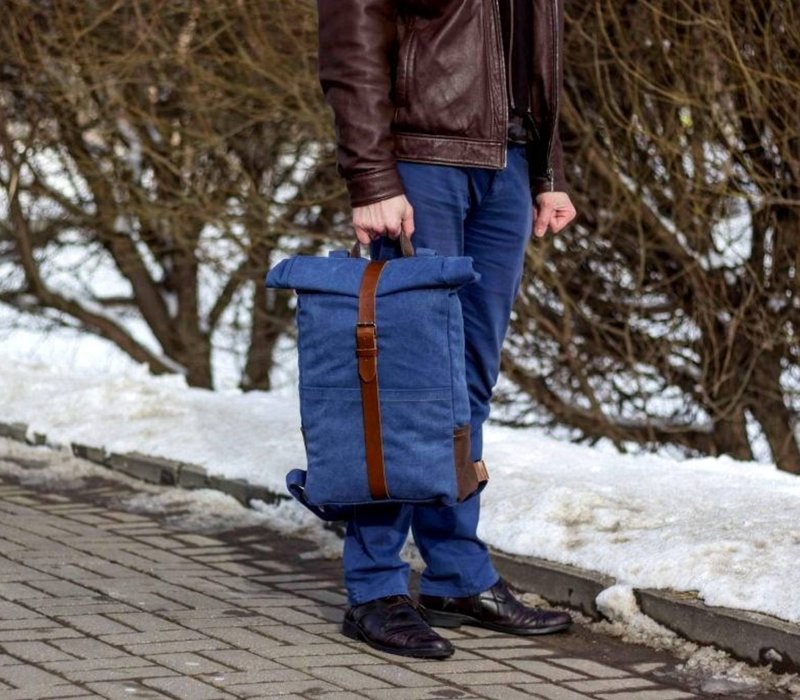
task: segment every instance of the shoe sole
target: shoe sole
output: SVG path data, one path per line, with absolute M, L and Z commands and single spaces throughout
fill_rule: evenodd
M 524 636 L 550 634 L 566 630 L 571 627 L 573 621 L 545 627 L 533 628 L 526 627 L 522 628 L 510 627 L 490 622 L 486 622 L 463 614 L 442 612 L 425 609 L 422 615 L 431 627 L 457 628 L 463 625 L 476 626 L 496 631 Z
M 433 659 L 444 659 L 450 657 L 454 653 L 455 649 L 444 650 L 438 649 L 409 651 L 386 646 L 375 642 L 368 638 L 355 623 L 345 620 L 342 624 L 342 634 L 349 638 L 366 643 L 369 646 L 383 652 L 402 656 Z

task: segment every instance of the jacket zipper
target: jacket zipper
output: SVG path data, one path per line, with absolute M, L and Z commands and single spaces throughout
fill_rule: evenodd
M 514 10 L 515 0 L 508 0 L 509 10 L 509 48 L 507 60 L 507 85 L 508 95 L 510 102 L 510 110 L 514 110 L 516 106 L 514 101 L 512 73 L 513 61 L 512 62 L 514 39 Z
M 552 0 L 551 10 L 552 10 L 552 31 L 554 45 L 553 56 L 552 97 L 553 106 L 552 109 L 552 123 L 549 136 L 546 153 L 546 173 L 550 191 L 554 191 L 554 173 L 551 164 L 551 154 L 553 141 L 558 118 L 559 106 L 559 93 L 557 80 L 559 72 L 559 64 L 560 60 L 559 51 L 558 22 L 558 0 Z
M 495 17 L 495 41 L 496 45 L 499 49 L 499 57 L 503 75 L 502 85 L 507 85 L 508 80 L 505 60 L 503 60 L 503 45 L 501 24 L 499 4 L 499 0 L 493 0 L 492 4 Z M 503 115 L 502 126 L 503 132 L 502 136 L 503 146 L 503 157 L 502 168 L 507 167 L 507 126 L 509 117 L 508 112 L 508 101 L 506 93 L 501 95 L 501 102 L 503 109 Z M 500 92 L 505 93 L 505 89 Z

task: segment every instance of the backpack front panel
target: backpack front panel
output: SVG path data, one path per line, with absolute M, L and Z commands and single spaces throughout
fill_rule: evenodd
M 447 288 L 410 290 L 377 297 L 376 308 L 378 347 L 378 372 L 385 471 L 391 499 L 420 500 L 420 494 L 431 494 L 428 499 L 452 500 L 455 487 L 453 457 L 454 403 L 451 358 L 452 295 Z M 356 297 L 323 293 L 299 293 L 298 310 L 301 416 L 308 463 L 307 493 L 310 503 L 372 503 L 367 480 L 360 384 L 355 353 Z
M 298 331 L 298 356 L 300 386 L 324 387 L 357 388 L 359 383 L 355 358 L 355 322 L 357 315 L 358 299 L 350 295 L 315 292 L 299 292 L 296 316 Z

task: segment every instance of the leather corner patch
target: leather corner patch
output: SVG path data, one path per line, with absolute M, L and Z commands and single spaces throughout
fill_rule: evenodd
M 455 471 L 457 488 L 457 501 L 461 502 L 471 495 L 480 485 L 478 474 L 471 459 L 471 428 L 470 423 L 454 428 L 453 440 L 454 467 Z

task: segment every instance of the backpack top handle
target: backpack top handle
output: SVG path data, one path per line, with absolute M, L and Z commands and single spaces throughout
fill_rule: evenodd
M 399 237 L 401 251 L 404 258 L 405 257 L 411 257 L 415 255 L 415 251 L 410 238 L 403 230 Z M 350 250 L 349 257 L 361 257 L 361 244 L 357 238 Z

